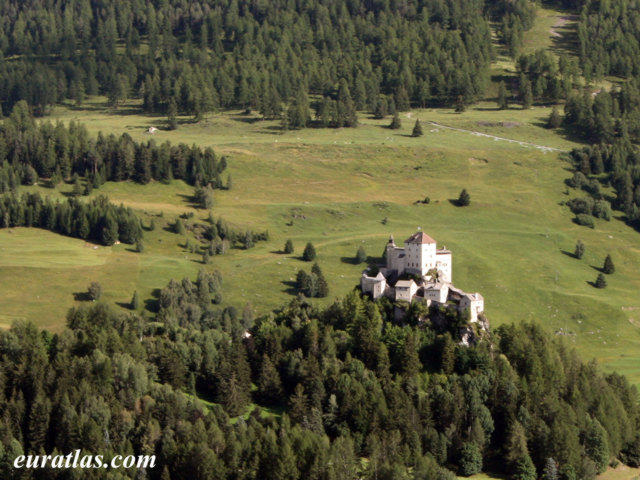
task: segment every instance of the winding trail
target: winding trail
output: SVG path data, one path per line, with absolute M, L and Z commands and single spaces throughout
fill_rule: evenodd
M 497 136 L 483 133 L 481 132 L 463 129 L 444 125 L 433 121 L 427 122 L 434 127 L 446 129 L 488 138 L 492 139 L 496 141 L 502 141 L 519 144 L 519 145 L 527 147 L 533 147 L 538 149 L 544 152 L 566 152 L 566 150 L 559 149 L 557 148 L 539 145 L 533 143 L 516 140 Z

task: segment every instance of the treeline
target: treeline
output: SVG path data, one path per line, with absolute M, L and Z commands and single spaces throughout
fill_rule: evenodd
M 616 75 L 627 79 L 632 78 L 637 78 L 640 71 L 640 7 L 637 3 L 623 0 L 589 0 L 584 2 L 584 6 L 581 11 L 578 27 L 579 53 L 582 68 L 586 81 L 593 79 L 599 80 L 608 75 Z
M 10 467 L 14 458 L 23 452 L 68 452 L 78 448 L 110 457 L 116 454 L 157 454 L 158 467 L 144 471 L 145 478 L 242 479 L 454 479 L 451 469 L 467 476 L 487 467 L 529 480 L 553 473 L 560 479 L 592 479 L 618 458 L 634 466 L 640 463 L 638 395 L 622 375 L 601 373 L 594 362 L 584 364 L 564 343 L 533 324 L 504 325 L 472 347 L 460 346 L 458 336 L 430 325 L 392 323 L 381 314 L 381 308 L 354 292 L 322 311 L 298 298 L 276 313 L 254 320 L 251 308 L 214 307 L 221 277 L 201 271 L 196 281 L 171 282 L 159 295 L 156 316 L 148 321 L 133 314 L 117 314 L 102 304 L 71 309 L 64 332 L 53 335 L 21 322 L 0 333 L 0 366 L 3 373 L 0 395 L 1 430 L 0 475 L 15 479 L 18 472 Z M 32 471 L 34 478 L 62 478 L 65 472 L 45 469 Z M 259 403 L 255 413 L 229 421 L 247 410 L 250 402 Z M 284 412 L 280 415 L 261 414 L 270 405 Z M 196 394 L 216 403 L 208 408 L 194 398 Z M 127 478 L 139 478 L 140 472 L 120 470 Z
M 625 220 L 636 229 L 640 229 L 640 152 L 634 148 L 629 139 L 618 139 L 612 144 L 599 144 L 572 150 L 570 157 L 576 171 L 571 179 L 567 180 L 568 185 L 574 188 L 585 190 L 591 197 L 581 200 L 575 198 L 570 206 L 575 213 L 588 213 L 600 218 L 610 219 L 609 203 L 601 191 L 601 184 L 614 186 L 615 196 L 611 199 L 615 208 L 625 213 Z M 576 211 L 575 207 L 589 211 Z
M 26 103 L 21 101 L 13 109 L 10 116 L 0 124 L 0 164 L 6 160 L 22 183 L 34 184 L 38 177 L 45 178 L 69 179 L 75 174 L 83 176 L 95 189 L 106 181 L 121 181 L 132 180 L 145 184 L 152 180 L 165 181 L 181 179 L 192 185 L 209 185 L 213 188 L 223 188 L 222 174 L 227 166 L 226 157 L 218 158 L 211 148 L 202 149 L 194 145 L 190 147 L 186 144 L 172 145 L 167 141 L 158 146 L 152 139 L 145 143 L 135 142 L 126 132 L 120 136 L 98 134 L 97 138 L 90 137 L 85 127 L 72 121 L 66 127 L 61 121 L 54 124 L 48 121 L 36 122 L 32 116 Z
M 21 227 L 34 227 L 41 228 L 67 236 L 90 240 L 109 246 L 118 241 L 129 244 L 135 244 L 143 240 L 143 231 L 140 220 L 135 214 L 132 209 L 114 205 L 104 196 L 99 196 L 88 202 L 83 202 L 73 198 L 69 198 L 65 201 L 54 201 L 47 197 L 43 200 L 39 193 L 24 193 L 19 196 L 14 194 L 0 196 L 0 228 Z
M 355 108 L 373 110 L 381 95 L 393 99 L 399 109 L 430 104 L 453 104 L 459 96 L 470 103 L 483 93 L 488 77 L 488 68 L 491 57 L 491 36 L 483 2 L 428 0 L 402 2 L 354 0 L 346 3 L 333 0 L 289 2 L 258 2 L 239 0 L 189 2 L 188 8 L 179 0 L 158 3 L 147 0 L 103 2 L 70 0 L 53 4 L 39 0 L 28 3 L 10 0 L 0 6 L 0 55 L 7 59 L 0 63 L 0 100 L 5 113 L 19 100 L 26 100 L 41 115 L 49 106 L 66 98 L 82 103 L 86 95 L 105 94 L 114 107 L 134 96 L 142 97 L 146 111 L 168 113 L 171 109 L 198 117 L 218 108 L 241 107 L 262 111 L 265 116 L 281 115 L 283 109 L 303 93 L 336 100 L 341 80 L 346 81 Z M 513 10 L 509 1 L 492 10 L 498 16 L 503 9 Z

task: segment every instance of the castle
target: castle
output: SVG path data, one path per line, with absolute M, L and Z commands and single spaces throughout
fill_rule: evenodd
M 478 322 L 478 316 L 484 312 L 484 298 L 478 293 L 466 293 L 452 285 L 452 252 L 445 248 L 437 249 L 436 241 L 422 231 L 418 231 L 404 242 L 404 248 L 398 247 L 391 236 L 385 250 L 386 258 L 386 267 L 377 268 L 369 268 L 363 272 L 360 283 L 363 292 L 371 295 L 374 300 L 384 296 L 392 300 L 405 302 L 422 301 L 428 306 L 435 305 L 446 305 L 456 308 L 460 311 L 469 311 L 469 322 Z

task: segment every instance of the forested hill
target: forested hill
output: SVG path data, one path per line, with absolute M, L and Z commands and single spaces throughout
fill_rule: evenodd
M 210 301 L 220 285 L 220 277 L 201 271 L 196 281 L 171 282 L 159 295 L 159 312 L 149 321 L 133 314 L 117 314 L 102 303 L 70 310 L 66 331 L 53 336 L 21 321 L 0 334 L 0 476 L 4 479 L 19 478 L 10 463 L 22 452 L 66 453 L 78 448 L 89 454 L 156 454 L 158 466 L 145 472 L 120 470 L 124 478 L 319 480 L 391 479 L 450 480 L 482 470 L 502 471 L 518 479 L 592 480 L 612 462 L 640 463 L 638 394 L 621 375 L 603 375 L 593 363 L 584 363 L 561 342 L 534 325 L 502 326 L 474 347 L 458 346 L 459 329 L 419 325 L 414 314 L 408 315 L 404 324 L 390 323 L 382 306 L 362 298 L 355 292 L 322 311 L 298 298 L 279 312 L 253 321 L 250 310 L 239 314 L 231 308 L 216 307 Z M 33 469 L 33 478 L 67 478 L 65 470 Z M 195 395 L 217 402 L 207 407 L 193 399 Z M 254 413 L 231 420 L 246 411 L 254 401 Z M 87 478 L 107 478 L 96 470 Z
M 5 113 L 20 99 L 25 99 L 41 114 L 48 106 L 68 97 L 80 103 L 85 95 L 106 94 L 114 106 L 131 95 L 142 95 L 146 111 L 167 111 L 173 102 L 181 112 L 198 115 L 219 107 L 240 106 L 261 110 L 267 117 L 279 114 L 281 102 L 306 101 L 306 93 L 342 100 L 335 108 L 346 110 L 340 123 L 348 125 L 350 109 L 374 108 L 383 93 L 401 109 L 429 104 L 450 103 L 459 97 L 470 103 L 484 91 L 491 57 L 491 36 L 483 0 L 412 0 L 401 2 L 385 0 L 314 0 L 286 1 L 209 0 L 153 2 L 149 0 L 103 2 L 99 0 L 33 1 L 5 0 L 0 5 L 0 95 Z M 343 98 L 338 99 L 338 89 L 343 80 Z

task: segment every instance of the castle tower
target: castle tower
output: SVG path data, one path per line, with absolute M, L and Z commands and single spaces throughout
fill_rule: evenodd
M 419 231 L 405 241 L 405 266 L 404 270 L 408 273 L 417 274 L 423 276 L 430 270 L 436 267 L 436 241 L 422 231 Z

